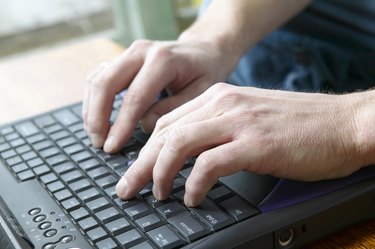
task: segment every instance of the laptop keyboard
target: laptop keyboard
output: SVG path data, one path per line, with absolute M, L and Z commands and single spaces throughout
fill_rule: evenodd
M 194 159 L 189 159 L 174 181 L 172 194 L 167 201 L 157 201 L 152 194 L 152 183 L 150 183 L 131 200 L 123 200 L 117 197 L 115 190 L 116 183 L 136 159 L 141 148 L 147 140 L 147 136 L 140 131 L 139 126 L 135 131 L 133 136 L 125 147 L 118 154 L 110 155 L 99 149 L 92 147 L 89 139 L 83 128 L 81 116 L 81 104 L 77 104 L 24 121 L 0 128 L 0 157 L 20 182 L 32 179 L 37 179 L 79 228 L 85 238 L 89 240 L 93 247 L 101 249 L 122 248 L 179 248 L 226 227 L 258 214 L 259 210 L 241 198 L 220 182 L 215 185 L 206 198 L 198 207 L 188 208 L 183 204 L 184 188 L 185 180 L 189 175 L 194 164 Z M 111 117 L 111 123 L 115 120 L 118 108 L 121 104 L 121 98 L 117 97 L 114 103 L 114 110 Z M 36 220 L 42 230 L 47 229 L 49 224 L 40 220 Z M 50 237 L 54 236 L 53 230 L 49 230 L 51 234 L 44 235 Z

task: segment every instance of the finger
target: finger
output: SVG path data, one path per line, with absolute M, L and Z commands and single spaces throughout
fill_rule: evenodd
M 85 127 L 91 138 L 94 146 L 98 147 L 102 147 L 109 128 L 109 119 L 112 109 L 113 100 L 116 94 L 128 86 L 141 67 L 143 63 L 145 51 L 140 49 L 140 50 L 135 51 L 129 48 L 109 66 L 105 68 L 105 70 L 100 71 L 89 83 L 86 99 L 87 106 L 85 106 L 86 117 L 85 120 Z
M 153 177 L 154 183 L 153 188 L 154 196 L 158 199 L 162 200 L 167 198 L 170 193 L 173 180 L 179 171 L 183 166 L 188 156 L 196 155 L 212 147 L 229 142 L 232 138 L 232 130 L 225 125 L 221 125 L 225 121 L 222 117 L 218 117 L 186 125 L 173 129 L 166 135 L 165 143 L 160 152 L 153 170 Z
M 117 119 L 109 131 L 108 137 L 104 145 L 104 150 L 109 153 L 115 152 L 122 148 L 131 135 L 136 125 L 146 111 L 151 105 L 162 90 L 169 84 L 175 80 L 177 74 L 171 73 L 170 69 L 173 65 L 172 64 L 171 58 L 166 55 L 160 54 L 163 52 L 156 52 L 149 54 L 143 66 L 131 84 L 125 96 Z M 166 53 L 171 51 L 165 52 L 167 50 L 162 50 Z
M 82 117 L 85 124 L 87 120 L 88 109 L 90 97 L 90 85 L 92 81 L 101 71 L 105 69 L 108 65 L 107 63 L 101 63 L 99 67 L 94 71 L 90 73 L 87 77 L 85 84 L 84 94 L 82 106 Z
M 234 140 L 233 142 L 227 143 L 203 152 L 197 159 L 191 173 L 188 178 L 185 184 L 185 192 L 184 201 L 187 206 L 196 206 L 203 201 L 208 192 L 218 180 L 220 177 L 229 175 L 241 170 L 245 167 L 243 161 L 238 161 L 241 157 L 241 153 L 243 150 L 243 145 Z
M 141 121 L 142 128 L 145 132 L 150 133 L 154 130 L 157 120 L 164 115 L 170 112 L 195 98 L 204 92 L 211 84 L 207 82 L 197 81 L 187 87 L 176 94 L 160 100 L 153 104 L 145 114 Z M 197 102 L 199 103 L 194 103 L 195 109 L 191 108 L 191 107 L 182 111 L 185 113 L 190 113 L 191 110 L 195 110 L 199 107 L 201 103 Z M 174 116 L 177 118 L 179 116 Z
M 164 142 L 163 142 L 158 145 L 157 144 L 153 147 L 148 150 L 147 156 L 139 156 L 137 160 L 132 164 L 122 177 L 116 186 L 116 191 L 118 196 L 123 199 L 127 199 L 131 198 L 135 195 L 147 184 L 152 180 L 152 172 L 158 155 Z

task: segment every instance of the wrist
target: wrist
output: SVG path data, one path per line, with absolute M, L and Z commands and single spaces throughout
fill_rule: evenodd
M 353 124 L 353 134 L 355 134 L 355 142 L 357 150 L 356 155 L 357 153 L 359 163 L 359 167 L 370 165 L 375 163 L 375 92 L 373 89 L 372 91 L 368 91 L 350 94 L 347 95 L 350 103 L 350 107 L 352 116 Z
M 230 34 L 225 31 L 218 32 L 214 31 L 209 32 L 202 32 L 200 28 L 193 25 L 192 27 L 186 30 L 179 36 L 178 41 L 182 43 L 186 43 L 195 44 L 202 46 L 214 51 L 221 62 L 221 64 L 226 66 L 226 70 L 228 74 L 232 71 L 237 64 L 246 49 L 242 49 L 230 38 L 235 36 L 234 34 Z

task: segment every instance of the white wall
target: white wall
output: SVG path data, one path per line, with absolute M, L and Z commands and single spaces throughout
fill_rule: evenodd
M 109 8 L 110 8 L 110 0 L 0 0 L 0 37 L 35 29 L 39 27 L 51 26 L 58 23 L 67 22 L 76 18 L 100 12 Z

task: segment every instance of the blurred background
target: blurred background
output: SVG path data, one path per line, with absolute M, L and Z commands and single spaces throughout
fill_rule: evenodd
M 108 37 L 126 46 L 136 39 L 142 38 L 162 40 L 173 39 L 195 19 L 201 0 L 0 0 L 0 59 L 34 50 L 62 44 L 95 36 L 103 36 Z

